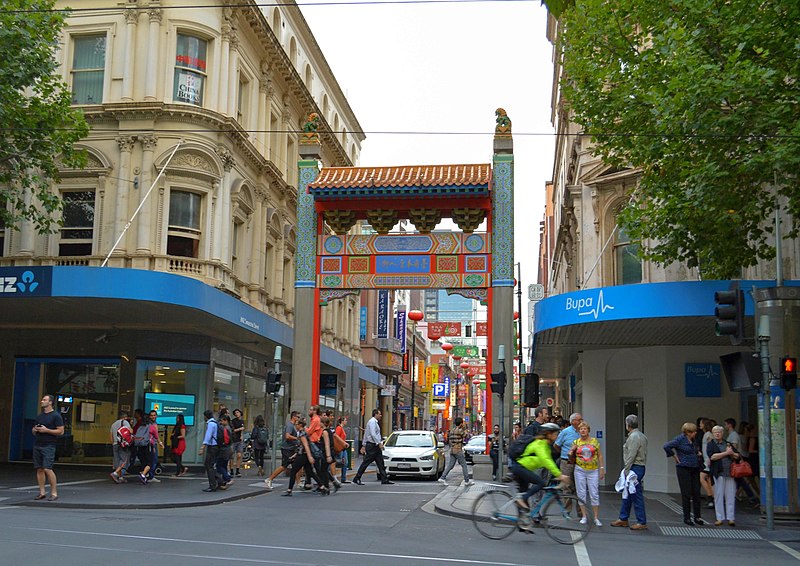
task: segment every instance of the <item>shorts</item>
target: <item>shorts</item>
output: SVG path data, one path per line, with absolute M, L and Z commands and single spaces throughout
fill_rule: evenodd
M 296 448 L 281 448 L 281 452 L 282 466 L 287 469 L 291 466 L 291 461 L 296 453 Z
M 243 453 L 243 444 L 242 440 L 237 442 L 233 442 L 232 445 L 232 450 L 234 454 L 239 453 Z
M 50 444 L 35 444 L 33 447 L 33 453 L 32 453 L 34 468 L 37 469 L 52 469 L 54 464 L 56 452 L 56 446 L 54 442 Z

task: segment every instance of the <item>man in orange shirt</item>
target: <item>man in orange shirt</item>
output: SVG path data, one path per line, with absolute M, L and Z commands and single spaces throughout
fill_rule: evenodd
M 322 427 L 320 419 L 319 410 L 319 406 L 312 406 L 309 411 L 309 424 L 306 430 L 309 442 L 318 443 L 322 435 Z

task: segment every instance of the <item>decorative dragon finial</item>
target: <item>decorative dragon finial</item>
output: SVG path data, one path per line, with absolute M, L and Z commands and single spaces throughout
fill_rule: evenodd
M 511 121 L 506 112 L 503 108 L 497 108 L 495 112 L 496 120 L 495 137 L 511 138 Z
M 300 144 L 319 144 L 320 140 L 318 130 L 320 125 L 319 120 L 319 115 L 315 113 L 308 114 L 307 120 L 303 126 L 303 133 L 300 140 Z

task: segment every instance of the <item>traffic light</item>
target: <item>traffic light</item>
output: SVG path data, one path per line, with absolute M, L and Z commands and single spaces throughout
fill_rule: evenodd
M 525 378 L 523 391 L 524 391 L 522 406 L 532 408 L 539 406 L 540 400 L 539 380 L 540 378 L 538 374 L 534 373 L 524 374 Z
M 737 288 L 725 291 L 719 291 L 715 292 L 714 297 L 716 303 L 715 314 L 716 319 L 715 330 L 717 336 L 729 336 L 732 345 L 740 345 L 744 339 L 744 317 L 745 303 L 744 292 Z
M 798 381 L 797 372 L 797 359 L 793 357 L 783 357 L 781 361 L 780 380 L 782 389 L 789 390 L 797 388 Z
M 272 394 L 276 394 L 280 389 L 282 375 L 271 370 L 267 372 L 266 392 Z
M 492 379 L 491 386 L 492 393 L 497 394 L 503 396 L 506 384 L 506 376 L 504 371 L 499 372 L 490 374 Z

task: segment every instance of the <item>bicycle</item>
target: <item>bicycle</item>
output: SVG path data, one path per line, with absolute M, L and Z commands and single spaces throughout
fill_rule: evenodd
M 590 532 L 594 524 L 594 519 L 591 507 L 587 505 L 574 494 L 562 493 L 560 484 L 543 487 L 541 499 L 529 512 L 521 508 L 515 503 L 516 496 L 505 489 L 490 489 L 479 496 L 474 503 L 472 511 L 472 521 L 478 531 L 489 539 L 498 540 L 506 538 L 515 530 L 528 531 L 535 526 L 542 526 L 550 538 L 561 544 L 574 544 L 584 539 Z M 581 508 L 587 509 L 584 522 L 579 515 Z

